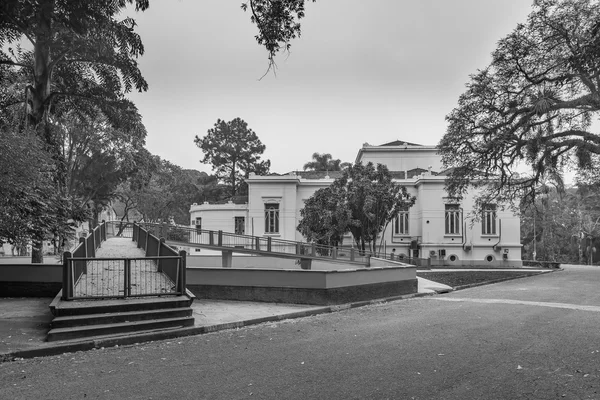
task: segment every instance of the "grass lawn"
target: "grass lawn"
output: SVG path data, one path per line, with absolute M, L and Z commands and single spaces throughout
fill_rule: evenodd
M 497 280 L 517 278 L 527 276 L 539 275 L 542 272 L 536 271 L 469 271 L 447 272 L 440 272 L 428 271 L 426 272 L 417 272 L 417 276 L 423 278 L 433 281 L 445 284 L 454 288 L 465 285 L 481 283 L 490 283 Z

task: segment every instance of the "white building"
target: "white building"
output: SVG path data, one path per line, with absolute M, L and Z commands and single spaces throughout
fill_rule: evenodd
M 519 217 L 495 204 L 489 204 L 476 222 L 469 217 L 473 209 L 473 194 L 461 199 L 450 198 L 444 190 L 445 174 L 439 172 L 442 167 L 440 157 L 435 146 L 426 146 L 399 141 L 378 146 L 364 145 L 358 152 L 356 162 L 365 163 L 369 162 L 385 164 L 391 172 L 396 182 L 406 187 L 409 193 L 417 197 L 415 205 L 405 212 L 383 232 L 383 251 L 395 254 L 399 257 L 431 258 L 432 265 L 462 265 L 521 266 L 520 222 Z M 302 241 L 303 237 L 296 229 L 304 202 L 318 189 L 329 186 L 342 173 L 306 171 L 282 175 L 259 176 L 253 175 L 248 179 L 249 195 L 247 204 L 192 205 L 190 211 L 192 225 L 200 225 L 204 229 L 241 233 L 258 236 L 271 236 L 287 240 Z M 344 246 L 353 244 L 349 235 L 344 241 Z

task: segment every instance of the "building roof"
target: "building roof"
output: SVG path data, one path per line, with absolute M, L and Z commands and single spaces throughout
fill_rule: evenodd
M 400 140 L 396 140 L 391 142 L 380 145 L 380 147 L 387 146 L 417 146 L 422 147 L 423 145 L 404 141 Z
M 327 175 L 331 179 L 336 179 L 342 176 L 342 171 L 296 171 L 295 173 L 299 178 L 306 179 L 324 179 Z
M 456 169 L 453 167 L 446 169 L 440 172 L 438 175 L 443 176 L 448 176 Z

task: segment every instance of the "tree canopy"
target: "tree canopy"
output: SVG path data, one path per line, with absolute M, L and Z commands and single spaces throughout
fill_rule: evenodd
M 371 251 L 375 252 L 378 235 L 386 229 L 387 225 L 397 217 L 400 211 L 411 207 L 417 199 L 408 193 L 405 187 L 393 182 L 391 174 L 385 165 L 379 164 L 375 167 L 370 161 L 366 166 L 358 163 L 344 170 L 341 177 L 335 180 L 330 187 L 319 190 L 305 202 L 305 207 L 300 211 L 301 217 L 297 230 L 308 239 L 321 244 L 336 245 L 346 232 L 350 231 L 358 248 L 364 251 L 367 245 Z
M 447 117 L 448 129 L 439 146 L 443 161 L 451 170 L 447 188 L 452 195 L 462 195 L 470 185 L 484 185 L 483 197 L 490 197 L 515 203 L 519 201 L 533 202 L 545 175 L 560 173 L 564 167 L 585 171 L 594 170 L 599 163 L 600 139 L 591 122 L 600 110 L 600 5 L 597 0 L 537 0 L 526 22 L 517 26 L 512 33 L 499 41 L 489 66 L 472 75 L 466 91 L 459 98 L 458 105 Z M 522 166 L 530 166 L 531 173 L 522 174 Z
M 84 199 L 74 199 L 75 192 L 84 197 L 92 190 L 110 192 L 105 183 L 116 181 L 115 177 L 94 175 L 91 182 L 83 182 L 82 178 L 90 178 L 91 169 L 78 168 L 96 166 L 95 172 L 109 172 L 106 168 L 118 165 L 123 159 L 115 155 L 109 139 L 103 140 L 101 132 L 117 132 L 121 135 L 135 137 L 142 145 L 146 133 L 137 110 L 124 94 L 132 90 L 146 91 L 147 85 L 135 61 L 144 51 L 140 37 L 134 32 L 135 22 L 132 18 L 120 18 L 119 14 L 129 4 L 134 4 L 137 11 L 148 8 L 148 0 L 94 1 L 66 1 L 42 0 L 34 2 L 13 0 L 5 0 L 0 5 L 0 75 L 8 78 L 0 93 L 0 121 L 3 130 L 12 124 L 21 133 L 32 129 L 43 143 L 42 151 L 48 152 L 54 165 L 48 174 L 54 190 L 40 193 L 47 202 L 51 201 L 52 192 L 59 193 L 65 201 L 58 204 L 44 217 L 54 219 L 54 225 L 65 225 L 68 218 L 79 218 L 72 205 Z M 42 262 L 41 242 L 48 233 L 42 218 L 31 220 L 33 248 L 32 261 Z M 97 136 L 92 142 L 103 145 L 73 152 L 74 146 L 90 143 L 86 140 L 70 142 L 84 130 L 88 140 Z M 68 157 L 78 152 L 77 161 Z M 92 189 L 90 185 L 98 185 L 100 189 Z
M 40 228 L 56 234 L 63 233 L 64 226 L 56 224 L 56 219 L 53 215 L 68 207 L 68 200 L 53 190 L 52 177 L 54 167 L 51 159 L 43 149 L 43 143 L 33 134 L 27 135 L 1 130 L 0 131 L 0 185 L 2 195 L 0 195 L 0 240 L 16 245 L 23 242 L 27 243 Z
M 308 162 L 303 166 L 303 170 L 324 171 L 340 171 L 345 168 L 351 165 L 351 163 L 343 162 L 339 159 L 333 159 L 332 155 L 328 153 L 322 153 L 315 152 L 312 156 L 312 161 Z
M 216 176 L 230 187 L 232 197 L 236 196 L 243 182 L 243 178 L 248 178 L 250 173 L 255 173 L 261 175 L 268 174 L 270 166 L 270 160 L 262 160 L 261 157 L 266 148 L 252 129 L 248 128 L 247 123 L 238 117 L 228 122 L 218 119 L 213 128 L 209 129 L 207 135 L 202 138 L 196 135 L 195 143 L 205 154 L 201 162 L 211 164 Z

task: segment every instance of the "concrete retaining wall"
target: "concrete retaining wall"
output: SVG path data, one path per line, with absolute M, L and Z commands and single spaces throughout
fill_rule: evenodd
M 62 264 L 0 264 L 0 297 L 53 297 L 62 289 Z
M 209 268 L 187 267 L 187 287 L 199 298 L 293 303 L 327 305 L 374 299 L 417 292 L 416 267 L 396 263 L 371 259 L 372 268 L 362 268 L 334 270 L 301 270 L 296 264 L 294 269 L 241 268 Z M 62 264 L 0 264 L 0 297 L 51 297 L 60 291 L 62 282 Z
M 412 266 L 397 265 L 393 266 L 331 271 L 299 270 L 217 268 L 187 268 L 187 286 L 198 298 L 232 300 L 276 302 L 327 305 L 374 299 L 417 292 L 416 268 Z

